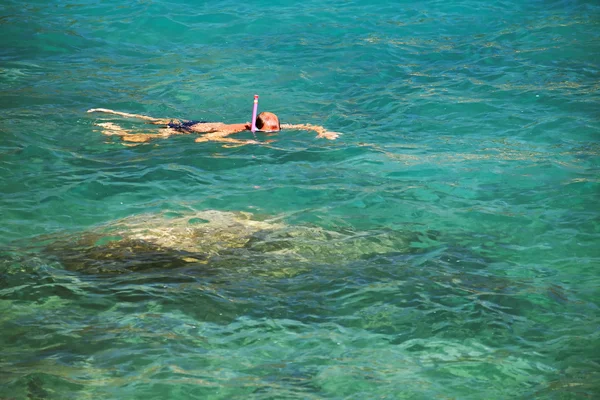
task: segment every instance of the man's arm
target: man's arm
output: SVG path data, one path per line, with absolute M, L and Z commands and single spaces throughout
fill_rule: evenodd
M 331 140 L 333 140 L 339 137 L 340 133 L 329 131 L 327 131 L 324 127 L 310 124 L 282 124 L 281 127 L 283 129 L 289 129 L 306 130 L 313 131 L 317 132 L 317 138 L 325 138 Z
M 199 143 L 200 142 L 205 142 L 212 141 L 224 143 L 229 143 L 238 145 L 255 144 L 260 144 L 260 142 L 253 140 L 243 140 L 226 137 L 221 136 L 213 137 L 209 137 L 209 134 L 196 138 L 195 142 Z

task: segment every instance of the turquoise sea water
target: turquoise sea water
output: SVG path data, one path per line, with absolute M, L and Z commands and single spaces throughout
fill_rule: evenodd
M 600 119 L 600 5 L 583 1 L 353 1 L 257 2 L 161 0 L 6 1 L 0 7 L 0 399 L 414 399 L 597 398 L 600 394 Z M 184 265 L 167 263 L 161 255 L 142 256 L 130 247 L 127 256 L 108 262 L 77 241 L 123 218 L 143 218 L 164 228 L 189 217 L 189 226 L 213 226 L 197 213 L 214 212 L 281 224 L 276 233 L 255 232 L 240 249 L 198 252 Z M 96 106 L 152 116 L 232 122 L 249 121 L 254 93 L 260 94 L 260 109 L 276 112 L 284 123 L 314 123 L 344 134 L 336 141 L 318 140 L 312 132 L 290 131 L 258 139 L 276 142 L 232 148 L 179 136 L 131 147 L 101 133 L 95 122 L 110 122 L 141 131 L 149 128 L 139 121 L 84 112 Z M 224 227 L 217 240 L 226 247 L 239 228 Z M 100 273 L 90 266 L 109 267 L 122 273 Z

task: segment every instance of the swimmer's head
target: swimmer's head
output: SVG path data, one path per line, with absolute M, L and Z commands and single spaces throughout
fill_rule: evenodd
M 257 117 L 256 122 L 256 126 L 259 130 L 266 131 L 280 131 L 280 123 L 278 118 L 275 114 L 268 112 L 261 112 Z

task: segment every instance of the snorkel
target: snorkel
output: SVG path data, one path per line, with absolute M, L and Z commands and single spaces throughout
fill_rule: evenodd
M 254 95 L 254 104 L 252 117 L 252 121 L 251 130 L 253 134 L 257 131 L 256 124 L 257 113 L 258 105 L 258 95 Z

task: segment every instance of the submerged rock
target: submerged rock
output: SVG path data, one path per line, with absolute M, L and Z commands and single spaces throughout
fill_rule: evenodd
M 226 267 L 242 267 L 250 263 L 280 264 L 292 261 L 297 265 L 305 263 L 336 263 L 355 260 L 377 254 L 411 251 L 411 242 L 419 240 L 417 234 L 385 230 L 365 232 L 343 232 L 329 231 L 318 227 L 285 225 L 277 219 L 260 219 L 249 213 L 210 210 L 171 218 L 163 214 L 143 215 L 126 218 L 77 234 L 45 239 L 47 243 L 44 252 L 56 257 L 67 269 L 92 273 L 119 273 L 160 268 L 177 268 L 198 264 L 213 268 Z

